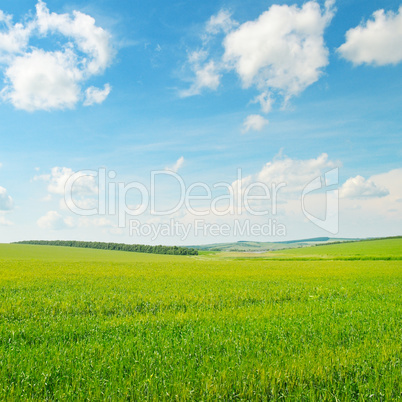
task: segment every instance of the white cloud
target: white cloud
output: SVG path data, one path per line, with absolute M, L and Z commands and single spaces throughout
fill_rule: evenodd
M 208 55 L 208 52 L 204 50 L 197 50 L 199 51 L 194 51 L 188 54 L 188 60 L 190 64 L 199 64 L 203 62 L 207 59 Z
M 270 122 L 262 116 L 260 115 L 253 114 L 248 116 L 243 123 L 243 132 L 245 133 L 251 130 L 258 131 L 260 131 Z
M 386 188 L 377 186 L 371 179 L 366 180 L 363 176 L 358 175 L 358 176 L 349 179 L 344 183 L 340 189 L 340 196 L 344 198 L 364 198 L 379 197 L 383 197 L 389 194 L 389 192 Z
M 42 180 L 48 182 L 48 192 L 52 194 L 65 195 L 65 187 L 68 180 L 72 175 L 76 173 L 71 168 L 63 167 L 53 167 L 49 175 L 45 175 L 35 176 L 33 180 Z M 90 174 L 84 174 L 74 182 L 73 189 L 74 193 L 80 196 L 98 194 L 98 188 L 95 176 Z
M 46 52 L 42 50 L 34 50 L 30 53 L 27 53 L 22 56 L 16 57 L 5 72 L 5 74 L 8 84 L 2 92 L 4 98 L 8 99 L 16 108 L 29 111 L 73 108 L 80 98 L 80 87 L 78 83 L 82 77 L 82 73 L 77 67 L 76 55 L 71 50 L 52 52 Z
M 217 34 L 222 31 L 222 32 L 227 33 L 231 31 L 235 27 L 239 24 L 231 18 L 231 13 L 227 10 L 220 10 L 217 14 L 212 16 L 209 20 L 206 26 L 206 32 L 213 35 Z
M 182 155 L 175 163 L 175 164 L 169 167 L 166 167 L 165 170 L 168 170 L 176 173 L 180 170 L 184 163 L 184 158 Z
M 341 213 L 341 218 L 343 215 L 344 224 L 354 228 L 365 228 L 366 233 L 368 227 L 370 236 L 396 234 L 400 234 L 400 230 L 402 222 L 402 168 L 383 173 L 374 175 L 363 181 L 371 184 L 365 186 L 369 189 L 367 191 L 363 185 L 361 190 L 362 194 L 350 192 L 348 198 L 344 197 L 340 199 Z
M 389 191 L 389 196 L 394 198 L 395 202 L 402 197 L 402 185 L 401 187 L 402 179 L 402 168 L 398 168 L 400 169 L 395 169 L 388 172 L 376 175 L 370 177 L 370 180 L 374 182 L 377 186 L 385 188 Z
M 6 27 L 7 31 L 5 32 L 0 32 L 0 62 L 7 61 L 9 54 L 18 53 L 22 51 L 26 47 L 28 43 L 31 30 L 31 26 L 24 27 L 22 24 L 18 23 L 14 25 L 12 22 L 12 16 L 6 14 L 0 9 L 0 24 Z
M 0 226 L 12 226 L 13 224 L 14 223 L 8 220 L 3 216 L 0 216 Z
M 189 57 L 189 62 L 195 74 L 192 86 L 186 91 L 182 91 L 182 96 L 190 96 L 198 94 L 206 87 L 214 90 L 218 88 L 222 73 L 233 70 L 238 74 L 245 89 L 254 86 L 262 93 L 253 100 L 259 102 L 264 113 L 269 113 L 276 98 L 283 98 L 285 104 L 291 97 L 296 96 L 318 80 L 322 74 L 324 68 L 328 63 L 328 51 L 325 45 L 323 35 L 333 16 L 333 11 L 334 0 L 326 0 L 323 12 L 316 1 L 309 1 L 302 6 L 274 5 L 253 21 L 248 21 L 240 25 L 232 19 L 228 11 L 222 10 L 215 16 L 211 17 L 206 26 L 204 36 L 204 48 L 195 53 L 205 56 L 203 62 L 194 60 L 193 53 Z M 224 53 L 220 56 L 210 57 L 211 37 L 222 31 L 226 34 L 222 42 Z
M 60 230 L 68 228 L 72 228 L 74 225 L 71 218 L 65 218 L 56 211 L 48 211 L 47 214 L 38 219 L 37 224 L 39 227 L 43 229 Z
M 325 172 L 329 170 L 340 166 L 339 162 L 329 160 L 328 155 L 324 153 L 316 158 L 302 160 L 292 159 L 288 157 L 282 157 L 276 158 L 272 161 L 267 163 L 257 175 L 257 180 L 266 183 L 286 183 L 285 192 L 299 192 L 310 182 L 317 177 L 322 177 Z
M 211 61 L 205 65 L 201 68 L 196 70 L 196 78 L 197 76 L 196 82 L 197 90 L 202 89 L 200 88 L 206 87 L 211 89 L 215 89 L 219 86 L 220 75 L 216 71 L 215 62 Z
M 60 196 L 59 201 L 59 208 L 66 211 L 69 210 L 65 200 L 68 199 L 73 202 L 76 207 L 85 210 L 96 208 L 98 204 L 99 189 L 96 177 L 92 171 L 84 171 L 74 172 L 72 169 L 64 167 L 55 167 L 51 169 L 51 173 L 33 177 L 35 181 L 40 180 L 46 182 L 48 195 L 42 199 L 50 202 L 52 199 L 52 194 Z M 66 194 L 66 185 L 68 181 L 74 175 L 73 182 L 69 183 L 71 190 L 71 194 Z
M 3 187 L 0 186 L 0 211 L 7 211 L 13 209 L 13 199 L 8 195 L 7 190 Z
M 237 199 L 244 194 L 249 186 L 253 187 L 257 184 L 261 184 L 267 186 L 271 195 L 276 192 L 278 195 L 276 199 L 271 198 L 272 203 L 277 207 L 280 212 L 290 218 L 301 213 L 301 202 L 302 192 L 305 187 L 315 179 L 323 177 L 325 173 L 341 165 L 340 161 L 334 161 L 329 159 L 327 154 L 323 153 L 316 158 L 299 160 L 280 155 L 276 156 L 273 160 L 265 164 L 260 171 L 233 182 L 232 187 L 235 195 Z M 313 196 L 316 198 L 316 194 L 310 194 L 309 198 Z M 266 209 L 267 205 L 265 204 L 262 209 Z M 259 204 L 256 200 L 255 205 Z
M 225 52 L 223 58 L 226 63 L 237 72 L 246 88 L 254 85 L 267 93 L 277 91 L 287 99 L 300 93 L 309 86 L 318 80 L 324 67 L 328 64 L 328 51 L 325 46 L 323 36 L 324 30 L 332 17 L 331 11 L 321 12 L 320 6 L 314 1 L 306 2 L 300 9 L 296 6 L 274 5 L 267 11 L 260 15 L 257 20 L 244 23 L 236 30 L 228 34 L 224 41 Z
M 199 52 L 195 52 L 189 56 L 189 60 L 192 69 L 195 74 L 195 78 L 193 83 L 189 89 L 181 91 L 180 94 L 181 97 L 185 97 L 192 96 L 200 94 L 203 89 L 207 88 L 211 90 L 216 90 L 220 83 L 221 75 L 217 66 L 213 60 L 203 63 L 200 62 L 201 57 Z
M 365 63 L 379 66 L 398 63 L 402 61 L 402 5 L 396 13 L 390 11 L 386 13 L 382 9 L 374 12 L 372 19 L 362 23 L 358 26 L 347 31 L 346 36 L 346 41 L 338 50 L 343 57 L 357 65 Z
M 84 66 L 84 71 L 89 75 L 101 73 L 110 64 L 113 53 L 113 49 L 110 44 L 111 36 L 106 30 L 96 26 L 94 18 L 78 11 L 73 11 L 73 17 L 68 14 L 64 14 L 50 13 L 44 2 L 40 0 L 36 5 L 37 15 L 37 22 L 39 30 L 44 36 L 50 33 L 60 33 L 66 37 L 74 39 L 75 43 L 79 50 L 91 57 L 82 59 Z
M 40 110 L 48 110 L 72 108 L 83 98 L 82 87 L 86 80 L 96 74 L 101 74 L 110 64 L 115 53 L 112 47 L 110 34 L 105 30 L 95 25 L 95 20 L 90 16 L 74 10 L 72 14 L 64 14 L 50 13 L 44 2 L 40 0 L 36 6 L 36 17 L 26 17 L 23 23 L 13 24 L 11 17 L 0 11 L 0 22 L 3 22 L 3 28 L 0 32 L 0 63 L 4 64 L 5 85 L 1 93 L 2 99 L 12 103 L 15 108 L 29 111 Z M 48 37 L 56 34 L 59 44 L 59 49 L 48 51 L 30 45 L 30 39 Z M 110 87 L 106 85 L 104 90 L 96 92 L 94 87 L 89 88 L 85 102 L 100 103 L 110 91 Z M 64 40 L 60 41 L 60 34 Z
M 83 104 L 85 106 L 89 106 L 95 104 L 99 104 L 101 103 L 106 99 L 109 94 L 111 90 L 111 88 L 109 84 L 105 84 L 105 85 L 103 90 L 92 86 L 86 89 L 85 94 L 85 100 Z
M 256 96 L 252 103 L 260 103 L 261 109 L 263 113 L 267 114 L 272 110 L 272 106 L 274 102 L 274 99 L 269 92 L 262 92 L 260 95 Z
M 49 181 L 48 188 L 49 193 L 61 195 L 65 195 L 65 187 L 67 180 L 75 173 L 72 169 L 64 167 L 55 167 L 51 169 L 51 174 L 48 180 Z

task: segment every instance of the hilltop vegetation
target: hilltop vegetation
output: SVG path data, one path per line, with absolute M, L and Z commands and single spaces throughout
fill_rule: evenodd
M 155 246 L 135 244 L 113 243 L 96 242 L 74 241 L 46 241 L 31 240 L 27 241 L 21 241 L 14 244 L 22 244 L 39 245 L 71 247 L 90 248 L 106 250 L 111 250 L 132 252 L 136 252 L 157 254 L 180 255 L 198 255 L 198 251 L 191 248 L 172 246 L 165 246 L 159 245 Z
M 160 255 L 77 248 L 24 245 L 0 245 L 0 400 L 32 399 L 37 400 L 173 400 L 279 400 L 397 400 L 401 395 L 400 335 L 402 330 L 402 271 L 401 260 L 387 261 L 389 255 L 400 256 L 400 240 L 385 245 L 370 243 L 384 259 L 380 261 L 291 261 L 248 259 L 221 260 L 213 257 Z M 362 253 L 368 251 L 361 242 Z

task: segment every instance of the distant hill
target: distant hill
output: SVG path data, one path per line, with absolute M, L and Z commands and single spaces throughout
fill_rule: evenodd
M 402 260 L 402 236 L 393 236 L 395 237 L 362 239 L 358 241 L 348 241 L 332 243 L 324 243 L 318 244 L 314 247 L 297 248 L 281 250 L 263 255 L 266 256 L 284 258 L 321 259 L 348 260 Z
M 318 244 L 327 244 L 340 242 L 357 241 L 362 240 L 357 238 L 340 238 L 318 237 L 316 238 L 310 238 L 306 239 L 272 242 L 264 242 L 242 241 L 227 243 L 218 243 L 203 245 L 191 246 L 193 249 L 209 251 L 234 251 L 257 252 L 271 251 L 278 250 L 303 247 L 314 246 Z

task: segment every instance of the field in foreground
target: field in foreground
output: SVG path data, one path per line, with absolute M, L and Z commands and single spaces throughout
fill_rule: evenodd
M 16 245 L 0 245 L 0 399 L 71 400 L 83 399 L 180 400 L 261 400 L 285 398 L 292 400 L 399 400 L 402 396 L 402 261 L 394 258 L 402 256 L 400 239 L 390 245 L 389 240 L 376 246 L 378 260 L 340 260 L 342 250 L 331 251 L 338 257 L 331 260 L 328 246 L 316 247 L 328 257 L 323 260 L 306 260 L 220 259 L 214 256 L 182 257 L 68 248 Z M 345 257 L 350 256 L 350 245 L 344 244 Z M 309 257 L 307 248 L 295 251 Z M 385 260 L 390 254 L 395 260 Z M 362 254 L 367 251 L 361 243 Z

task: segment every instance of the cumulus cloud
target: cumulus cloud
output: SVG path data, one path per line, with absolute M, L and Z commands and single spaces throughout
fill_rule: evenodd
M 46 52 L 42 50 L 34 50 L 31 52 L 15 58 L 10 66 L 5 72 L 5 77 L 9 84 L 2 93 L 4 97 L 10 101 L 16 108 L 31 111 L 40 109 L 45 110 L 71 108 L 78 102 L 80 95 L 80 88 L 78 83 L 81 79 L 82 75 L 80 70 L 76 66 L 77 62 L 75 54 L 71 50 L 52 52 Z
M 326 153 L 310 159 L 294 159 L 280 154 L 252 174 L 247 176 L 238 171 L 238 179 L 227 185 L 225 193 L 212 189 L 212 197 L 215 201 L 212 207 L 210 201 L 201 202 L 191 206 L 191 210 L 184 206 L 172 216 L 158 217 L 158 219 L 167 220 L 174 216 L 175 220 L 188 224 L 194 224 L 195 219 L 202 215 L 204 222 L 226 224 L 233 228 L 239 223 L 247 221 L 252 224 L 264 224 L 267 214 L 275 217 L 276 222 L 286 226 L 293 231 L 296 226 L 306 233 L 310 226 L 306 224 L 306 218 L 302 211 L 302 202 L 303 189 L 316 178 L 321 178 L 334 168 L 340 166 L 340 162 L 330 159 Z M 309 194 L 306 198 L 306 208 L 313 211 L 317 216 L 321 216 L 321 211 L 325 214 L 326 201 L 320 191 Z
M 0 226 L 12 226 L 13 224 L 14 223 L 8 220 L 3 216 L 0 216 Z
M 402 221 L 402 185 L 402 168 L 371 176 L 367 179 L 360 178 L 360 176 L 347 180 L 340 190 L 341 200 L 341 209 L 345 218 L 349 225 L 356 227 L 371 227 L 371 231 L 374 235 L 378 235 L 378 230 L 386 227 L 389 235 L 389 228 L 396 234 L 399 234 Z
M 105 84 L 104 88 L 103 90 L 92 86 L 86 89 L 85 93 L 85 97 L 84 106 L 90 106 L 94 104 L 99 104 L 103 102 L 107 97 L 109 94 L 111 90 L 111 88 L 109 84 Z
M 402 179 L 402 168 L 398 168 L 400 169 L 395 169 L 388 172 L 376 175 L 370 177 L 370 180 L 374 182 L 377 186 L 385 188 L 389 191 L 389 196 L 393 197 L 395 201 L 402 199 L 402 185 L 401 187 Z
M 74 40 L 76 47 L 83 53 L 90 57 L 82 59 L 84 66 L 84 72 L 87 74 L 97 74 L 103 72 L 106 67 L 110 64 L 113 51 L 110 42 L 110 34 L 102 28 L 95 25 L 95 19 L 90 16 L 78 11 L 73 11 L 73 15 L 65 14 L 50 13 L 44 2 L 40 0 L 36 5 L 37 15 L 37 23 L 39 30 L 42 35 L 46 35 L 50 33 L 59 33 Z
M 342 186 L 339 193 L 341 197 L 346 198 L 364 198 L 379 197 L 383 197 L 389 194 L 389 192 L 386 188 L 376 185 L 373 181 L 369 179 L 367 180 L 359 175 L 355 177 L 348 179 Z
M 282 5 L 274 5 L 267 11 L 260 15 L 257 20 L 244 23 L 236 30 L 228 34 L 224 41 L 225 52 L 223 60 L 237 72 L 245 88 L 255 85 L 266 92 L 279 91 L 286 99 L 299 94 L 305 89 L 318 80 L 324 67 L 328 64 L 328 51 L 324 44 L 323 33 L 332 16 L 330 12 L 322 13 L 319 4 L 312 1 L 305 4 L 301 7 Z
M 391 11 L 386 12 L 382 9 L 378 10 L 373 13 L 372 19 L 362 23 L 358 26 L 347 31 L 346 36 L 346 41 L 338 50 L 343 57 L 356 65 L 365 64 L 363 63 L 379 66 L 390 64 L 396 64 L 402 61 L 402 5 L 396 13 Z
M 274 5 L 253 21 L 248 21 L 240 25 L 231 19 L 230 14 L 226 11 L 221 11 L 215 16 L 211 17 L 206 26 L 206 32 L 210 35 L 222 31 L 226 34 L 222 42 L 224 52 L 221 56 L 214 59 L 207 57 L 203 64 L 196 64 L 194 82 L 190 89 L 185 92 L 187 96 L 199 94 L 203 87 L 217 89 L 220 79 L 220 73 L 231 71 L 235 71 L 240 78 L 244 88 L 255 87 L 262 93 L 254 100 L 261 104 L 262 111 L 266 114 L 270 111 L 275 98 L 282 97 L 285 103 L 292 97 L 298 95 L 308 87 L 317 81 L 323 73 L 323 69 L 328 63 L 328 51 L 325 45 L 323 35 L 325 29 L 333 17 L 333 0 L 327 0 L 323 12 L 316 1 L 309 1 L 302 6 Z M 213 78 L 202 80 L 199 73 L 206 66 L 210 66 Z M 208 49 L 204 48 L 197 53 L 209 54 Z
M 243 123 L 243 132 L 245 133 L 251 130 L 258 131 L 260 131 L 270 122 L 262 116 L 260 115 L 254 114 L 248 116 Z
M 38 227 L 43 229 L 60 230 L 70 228 L 72 228 L 74 225 L 70 217 L 65 218 L 56 211 L 48 211 L 47 214 L 38 219 L 37 223 Z
M 48 201 L 58 202 L 58 210 L 64 213 L 74 212 L 77 215 L 90 216 L 98 213 L 102 200 L 106 198 L 105 189 L 103 186 L 102 174 L 92 170 L 85 170 L 75 171 L 70 168 L 64 167 L 54 167 L 49 174 L 38 175 L 33 178 L 34 181 L 44 181 L 47 185 L 47 189 L 48 195 L 41 200 Z
M 48 193 L 44 200 L 51 200 L 53 195 L 60 196 L 59 201 L 59 208 L 66 211 L 72 208 L 72 206 L 85 210 L 95 209 L 98 204 L 99 189 L 97 179 L 92 171 L 81 171 L 75 172 L 71 169 L 66 167 L 55 167 L 51 169 L 50 174 L 45 174 L 34 177 L 34 181 L 40 180 L 47 183 L 47 189 Z
M 240 188 L 244 193 L 249 185 L 253 186 L 257 183 L 261 183 L 269 188 L 273 186 L 280 190 L 281 202 L 286 203 L 293 201 L 297 201 L 297 208 L 300 208 L 300 202 L 303 189 L 315 179 L 323 177 L 325 173 L 342 165 L 339 161 L 330 160 L 327 154 L 323 153 L 316 158 L 298 160 L 285 156 L 279 155 L 264 165 L 260 171 L 245 177 L 232 183 L 232 187 L 235 195 L 240 193 Z
M 177 173 L 182 166 L 183 166 L 184 162 L 184 158 L 182 155 L 175 163 L 175 164 L 169 167 L 166 167 L 165 170 L 171 171 Z
M 115 52 L 111 44 L 111 35 L 101 27 L 96 26 L 95 20 L 90 16 L 75 10 L 72 14 L 59 14 L 50 12 L 43 1 L 39 0 L 36 6 L 36 17 L 26 17 L 23 23 L 13 23 L 12 17 L 0 11 L 0 22 L 4 26 L 0 31 L 0 62 L 3 66 L 5 79 L 5 85 L 1 92 L 2 99 L 11 103 L 15 108 L 29 111 L 42 110 L 71 109 L 83 98 L 82 87 L 87 80 L 94 75 L 101 74 L 111 63 Z M 110 91 L 110 86 L 106 84 L 104 90 L 97 89 L 93 87 L 87 89 L 84 103 L 91 104 L 100 103 L 106 98 Z M 39 48 L 32 45 L 33 39 L 42 38 L 49 38 L 57 35 L 59 49 L 50 51 Z
M 8 195 L 7 190 L 3 187 L 0 186 L 0 211 L 7 211 L 13 209 L 13 199 Z
M 42 180 L 48 183 L 48 192 L 52 194 L 63 195 L 65 194 L 65 187 L 68 180 L 76 173 L 71 168 L 63 167 L 53 167 L 50 174 L 37 176 L 34 177 L 34 180 Z M 98 188 L 95 176 L 90 174 L 83 173 L 78 179 L 74 181 L 73 190 L 75 194 L 82 195 L 91 195 L 98 193 Z
M 340 166 L 339 162 L 330 160 L 327 154 L 323 153 L 316 158 L 302 160 L 292 159 L 288 157 L 277 157 L 272 161 L 267 163 L 257 175 L 257 180 L 266 183 L 282 183 L 286 184 L 285 191 L 292 192 L 294 191 L 299 192 L 310 182 L 317 177 L 322 177 L 325 172 Z

